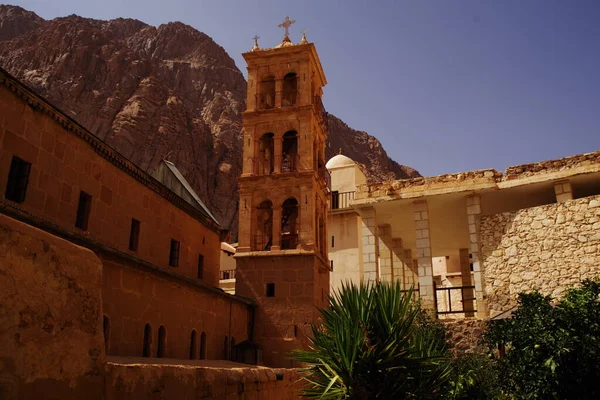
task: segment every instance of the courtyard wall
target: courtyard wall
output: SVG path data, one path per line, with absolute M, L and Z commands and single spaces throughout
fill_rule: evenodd
M 515 305 L 518 293 L 538 289 L 543 294 L 558 297 L 567 289 L 579 283 L 582 279 L 600 277 L 600 196 L 596 195 L 559 203 L 523 209 L 518 211 L 480 217 L 480 229 L 482 266 L 486 294 L 491 318 Z

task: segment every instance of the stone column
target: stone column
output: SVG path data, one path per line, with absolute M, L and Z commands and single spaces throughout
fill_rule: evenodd
M 559 181 L 554 183 L 554 186 L 557 202 L 561 203 L 573 199 L 572 187 L 569 180 Z
M 471 261 L 469 255 L 471 251 L 467 248 L 459 249 L 459 257 L 461 272 L 461 286 L 473 286 L 470 266 Z M 475 293 L 473 289 L 463 289 L 462 293 L 463 295 L 463 309 L 465 312 L 465 317 L 473 317 L 474 304 Z
M 406 289 L 404 272 L 403 257 L 403 246 L 401 238 L 392 238 L 392 247 L 391 251 L 392 259 L 392 270 L 393 282 L 400 281 L 402 285 L 403 289 Z
M 377 228 L 375 224 L 375 208 L 364 208 L 359 211 L 362 217 L 361 224 L 361 231 L 363 254 L 363 282 L 374 281 L 378 281 L 379 274 L 378 259 L 378 251 Z
M 485 318 L 487 315 L 487 304 L 483 284 L 483 275 L 479 259 L 478 218 L 481 213 L 481 204 L 480 197 L 476 195 L 466 197 L 468 225 L 470 236 L 470 246 L 471 262 L 473 265 L 475 292 L 475 296 L 477 304 L 477 318 Z
M 271 250 L 280 250 L 281 242 L 281 228 L 282 208 L 281 204 L 273 204 L 272 230 L 273 236 Z
M 418 264 L 419 287 L 419 291 L 421 302 L 424 308 L 433 310 L 435 305 L 434 300 L 433 269 L 431 251 L 429 223 L 428 206 L 426 201 L 417 201 L 413 203 L 413 210 L 416 234 L 416 256 Z
M 280 173 L 281 171 L 282 153 L 282 143 L 283 137 L 281 133 L 276 133 L 274 136 L 274 173 Z
M 407 290 L 411 287 L 414 287 L 415 291 L 417 288 L 418 275 L 416 272 L 418 268 L 414 268 L 414 261 L 412 257 L 412 249 L 405 249 L 403 252 L 403 272 L 405 280 L 404 289 Z
M 388 224 L 378 226 L 379 264 L 379 279 L 383 282 L 392 282 L 393 278 L 392 242 L 391 235 L 391 226 Z
M 282 95 L 283 83 L 282 79 L 276 79 L 275 82 L 275 107 L 279 109 L 282 105 Z

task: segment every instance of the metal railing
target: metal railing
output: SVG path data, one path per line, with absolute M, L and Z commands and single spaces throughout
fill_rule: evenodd
M 341 192 L 333 191 L 330 196 L 331 196 L 330 208 L 333 210 L 338 209 L 343 209 L 350 208 L 350 206 L 355 197 L 355 191 L 347 192 Z
M 220 278 L 218 279 L 222 280 L 235 279 L 235 274 L 236 270 L 234 269 L 230 269 L 232 270 L 224 270 L 220 271 Z
M 437 287 L 434 282 L 434 298 L 436 313 L 437 315 L 460 314 L 465 314 L 465 316 L 472 316 L 477 311 L 475 307 L 475 299 L 474 294 L 475 286 L 440 287 Z M 437 294 L 445 292 L 441 297 Z

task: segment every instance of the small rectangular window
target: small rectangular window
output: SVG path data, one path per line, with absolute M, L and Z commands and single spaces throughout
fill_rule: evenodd
M 339 191 L 332 191 L 331 194 L 331 209 L 339 209 Z
M 266 296 L 269 297 L 275 297 L 275 284 L 273 283 L 267 283 L 266 290 Z
M 92 196 L 84 191 L 80 192 L 78 207 L 75 226 L 83 230 L 87 230 L 88 228 L 89 217 L 91 209 Z
M 203 279 L 203 272 L 204 256 L 201 254 L 199 254 L 198 259 L 198 263 L 197 278 L 199 279 Z
M 137 220 L 132 218 L 131 225 L 129 244 L 129 249 L 132 251 L 137 251 L 138 247 L 140 228 L 140 221 Z
M 335 238 L 333 235 L 331 238 L 331 248 L 334 248 L 335 244 Z
M 330 271 L 333 272 L 333 268 L 334 262 L 333 260 L 330 260 Z
M 24 201 L 30 173 L 31 163 L 27 162 L 16 156 L 13 156 L 11 163 L 5 194 L 5 198 L 14 202 L 21 203 Z
M 179 256 L 180 248 L 180 242 L 174 239 L 171 239 L 170 253 L 169 258 L 169 265 L 173 267 L 178 267 Z

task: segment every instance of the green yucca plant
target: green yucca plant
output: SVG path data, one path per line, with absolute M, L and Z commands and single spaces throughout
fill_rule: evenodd
M 291 357 L 305 364 L 303 380 L 307 383 L 301 394 L 305 397 L 327 399 L 425 399 L 438 397 L 440 388 L 448 381 L 450 370 L 450 357 L 447 351 L 443 333 L 435 327 L 413 299 L 413 290 L 404 292 L 399 282 L 394 284 L 381 283 L 356 285 L 351 283 L 344 283 L 341 289 L 330 296 L 330 308 L 320 309 L 322 324 L 312 326 L 309 350 L 296 350 Z

